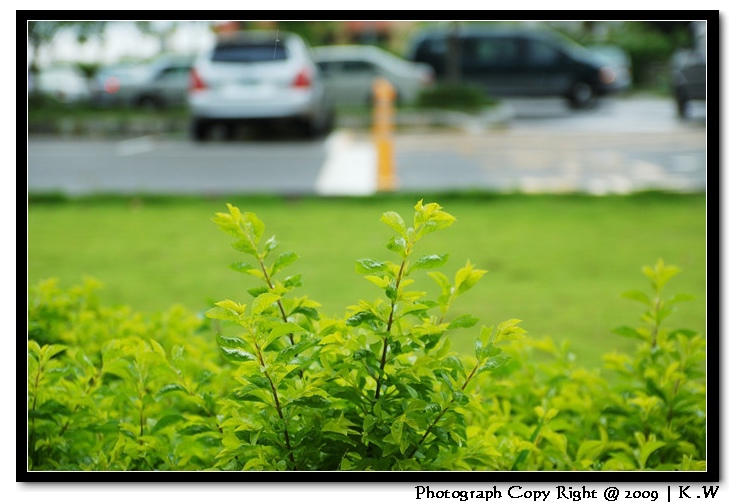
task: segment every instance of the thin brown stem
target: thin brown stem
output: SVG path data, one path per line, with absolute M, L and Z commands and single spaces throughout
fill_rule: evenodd
M 454 396 L 450 402 L 431 423 L 419 441 L 405 458 L 409 458 L 413 457 L 428 437 L 429 435 L 440 420 L 449 409 L 454 402 Z M 467 386 L 479 367 L 479 361 L 470 373 L 461 387 L 463 392 Z
M 391 300 L 391 306 L 386 328 L 386 334 L 383 341 L 382 356 L 381 355 L 380 372 L 376 379 L 376 385 L 375 400 L 379 400 L 381 389 L 381 375 L 387 363 L 387 351 L 390 338 L 390 334 L 394 320 L 394 316 L 398 293 L 403 274 L 407 260 L 405 257 L 399 269 L 396 280 L 396 299 Z
M 286 447 L 288 451 L 288 455 L 294 470 L 299 470 L 295 460 L 288 430 L 288 425 L 282 410 L 277 390 L 266 368 L 265 362 L 259 347 L 256 343 L 256 350 L 260 365 L 264 368 L 264 375 L 269 383 L 274 401 L 275 408 L 279 417 L 283 421 L 284 427 L 284 439 Z

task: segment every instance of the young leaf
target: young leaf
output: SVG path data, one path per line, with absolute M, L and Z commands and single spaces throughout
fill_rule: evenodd
M 407 243 L 404 237 L 397 236 L 393 236 L 389 242 L 388 241 L 387 248 L 391 251 L 401 253 L 404 257 L 407 249 Z
M 252 314 L 255 315 L 261 314 L 264 310 L 277 301 L 282 297 L 274 293 L 263 293 L 254 300 L 251 307 Z
M 278 256 L 272 266 L 270 275 L 272 276 L 298 259 L 298 255 L 293 252 L 289 251 L 283 253 Z
M 384 262 L 380 262 L 375 260 L 369 259 L 360 259 L 356 261 L 355 269 L 357 273 L 362 274 L 372 274 L 385 270 L 388 265 Z
M 449 255 L 447 254 L 440 255 L 434 254 L 430 254 L 432 255 L 427 255 L 420 258 L 410 267 L 410 270 L 421 269 L 429 269 L 436 268 L 440 267 L 446 263 Z
M 220 346 L 220 350 L 223 355 L 227 360 L 235 362 L 240 362 L 251 361 L 256 359 L 254 355 L 241 349 L 237 348 L 231 348 Z
M 393 211 L 382 213 L 381 221 L 386 224 L 401 235 L 402 237 L 406 237 L 406 227 L 404 221 L 401 216 L 397 213 Z
M 225 336 L 219 333 L 215 333 L 215 338 L 218 344 L 221 346 L 229 348 L 248 348 L 249 346 L 243 339 L 237 336 Z
M 448 329 L 464 328 L 468 328 L 474 326 L 479 320 L 478 318 L 473 316 L 469 314 L 465 314 L 456 318 L 450 322 Z
M 613 330 L 613 332 L 621 336 L 638 340 L 646 340 L 646 336 L 644 334 L 633 328 L 628 326 L 621 326 Z
M 644 292 L 637 290 L 631 290 L 623 293 L 622 297 L 643 303 L 645 305 L 650 306 L 652 302 L 650 298 Z

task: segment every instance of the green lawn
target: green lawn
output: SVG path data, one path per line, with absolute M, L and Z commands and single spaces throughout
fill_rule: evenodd
M 511 318 L 520 318 L 530 337 L 568 339 L 583 361 L 597 364 L 600 354 L 629 342 L 609 332 L 621 324 L 637 324 L 642 305 L 621 298 L 622 291 L 649 288 L 640 268 L 661 258 L 683 270 L 672 282 L 668 293 L 684 292 L 697 296 L 694 301 L 683 303 L 671 319 L 671 327 L 686 327 L 704 332 L 706 315 L 706 196 L 647 194 L 622 197 L 486 195 L 474 194 L 425 197 L 425 202 L 436 201 L 458 218 L 454 226 L 424 239 L 416 253 L 450 253 L 449 265 L 442 270 L 450 276 L 468 259 L 488 272 L 479 284 L 456 302 L 454 314 L 473 313 L 487 326 Z M 101 280 L 107 287 L 99 294 L 104 302 L 128 304 L 142 311 L 162 310 L 177 303 L 199 311 L 221 298 L 248 301 L 247 289 L 258 285 L 253 277 L 232 272 L 228 265 L 245 257 L 230 248 L 231 239 L 210 221 L 215 212 L 226 211 L 226 201 L 257 214 L 266 224 L 266 234 L 276 234 L 283 250 L 295 250 L 301 257 L 288 271 L 303 273 L 303 293 L 322 303 L 327 314 L 343 315 L 345 307 L 363 299 L 375 299 L 381 292 L 354 272 L 355 258 L 393 259 L 385 246 L 392 231 L 378 220 L 384 211 L 395 210 L 410 221 L 417 197 L 397 196 L 350 199 L 239 197 L 225 199 L 94 199 L 74 201 L 47 201 L 31 198 L 28 214 L 28 283 L 57 276 L 65 287 L 78 283 L 85 274 Z M 469 351 L 476 331 L 455 331 L 455 348 Z M 434 295 L 438 287 L 422 276 L 417 283 Z

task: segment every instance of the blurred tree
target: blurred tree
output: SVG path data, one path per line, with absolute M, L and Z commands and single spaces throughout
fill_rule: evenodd
M 44 48 L 50 45 L 58 34 L 65 30 L 74 30 L 78 42 L 83 44 L 95 37 L 103 38 L 107 25 L 107 21 L 28 21 L 28 40 L 31 52 L 29 65 L 30 79 L 35 80 L 39 70 L 39 55 Z M 33 92 L 33 85 L 31 89 Z
M 174 21 L 135 21 L 135 24 L 139 31 L 144 35 L 152 36 L 158 40 L 159 46 L 159 53 L 164 53 L 169 52 L 170 47 L 169 40 L 177 30 L 179 28 L 180 22 Z

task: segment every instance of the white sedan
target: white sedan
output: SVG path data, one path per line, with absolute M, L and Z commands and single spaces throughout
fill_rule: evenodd
M 372 85 L 375 79 L 381 77 L 387 79 L 396 89 L 398 103 L 409 104 L 414 102 L 421 90 L 433 84 L 434 80 L 433 68 L 426 64 L 409 62 L 375 46 L 341 45 L 317 47 L 313 49 L 314 59 L 322 72 L 329 95 L 335 104 L 366 104 L 372 102 Z

